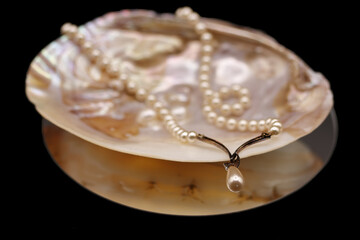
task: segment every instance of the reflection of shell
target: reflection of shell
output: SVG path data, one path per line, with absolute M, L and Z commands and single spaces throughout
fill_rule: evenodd
M 246 180 L 245 189 L 239 194 L 232 193 L 226 188 L 223 165 L 219 163 L 187 163 L 175 162 L 152 159 L 121 153 L 96 146 L 50 124 L 44 124 L 44 138 L 50 152 L 54 159 L 67 174 L 84 187 L 110 200 L 129 206 L 145 210 L 170 214 L 193 215 L 207 215 L 241 211 L 262 205 L 283 197 L 301 187 L 315 175 L 323 167 L 323 162 L 308 149 L 305 145 L 298 141 L 278 150 L 265 154 L 244 159 L 241 164 L 241 170 Z
M 44 117 L 60 127 L 88 141 L 113 150 L 144 156 L 170 160 L 190 162 L 212 162 L 225 160 L 224 154 L 211 146 L 200 143 L 191 145 L 180 144 L 167 133 L 151 111 L 142 104 L 110 87 L 108 80 L 66 37 L 62 37 L 45 48 L 32 62 L 27 77 L 27 95 Z M 212 66 L 213 83 L 217 88 L 223 85 L 239 84 L 250 89 L 252 98 L 252 106 L 242 117 L 249 120 L 257 120 L 275 116 L 283 123 L 284 131 L 269 141 L 249 147 L 246 151 L 241 152 L 241 157 L 249 156 L 273 150 L 285 145 L 313 131 L 327 116 L 333 104 L 332 97 L 328 82 L 321 74 L 314 72 L 292 53 L 264 34 L 253 30 L 235 27 L 222 21 L 204 19 L 217 41 L 217 45 Z M 159 15 L 146 11 L 126 11 L 108 14 L 84 25 L 81 30 L 86 36 L 94 40 L 106 54 L 123 62 L 124 71 L 130 72 L 133 79 L 153 91 L 172 111 L 178 117 L 179 123 L 187 129 L 196 131 L 217 139 L 233 150 L 240 144 L 258 134 L 249 132 L 245 133 L 232 132 L 216 128 L 205 121 L 200 110 L 202 101 L 197 86 L 196 76 L 199 63 L 198 57 L 200 45 L 191 27 L 170 15 Z

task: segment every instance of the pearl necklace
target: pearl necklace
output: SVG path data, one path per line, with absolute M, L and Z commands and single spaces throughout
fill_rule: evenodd
M 181 19 L 192 25 L 199 36 L 201 43 L 201 50 L 199 72 L 198 78 L 199 82 L 199 87 L 203 95 L 204 102 L 202 112 L 209 123 L 221 128 L 231 131 L 262 131 L 261 135 L 246 142 L 239 147 L 233 154 L 221 143 L 202 134 L 192 131 L 188 131 L 179 125 L 174 117 L 162 102 L 159 101 L 156 96 L 130 79 L 126 73 L 120 72 L 120 67 L 116 64 L 114 60 L 104 55 L 100 50 L 96 48 L 94 43 L 87 39 L 83 34 L 79 32 L 77 26 L 67 23 L 62 26 L 61 31 L 64 34 L 79 47 L 92 63 L 97 65 L 104 73 L 109 75 L 112 80 L 108 82 L 108 87 L 120 91 L 124 91 L 128 94 L 135 97 L 139 102 L 143 102 L 155 111 L 158 117 L 163 123 L 165 128 L 176 138 L 182 143 L 193 143 L 197 140 L 214 145 L 228 154 L 230 161 L 224 164 L 227 174 L 226 182 L 229 190 L 233 192 L 239 192 L 242 188 L 244 184 L 244 179 L 238 168 L 240 163 L 239 153 L 246 147 L 255 143 L 262 141 L 280 133 L 282 129 L 282 125 L 279 120 L 271 118 L 259 120 L 252 120 L 248 121 L 244 119 L 238 120 L 234 118 L 242 115 L 244 111 L 250 107 L 251 103 L 249 90 L 238 85 L 234 85 L 230 87 L 221 87 L 218 92 L 211 88 L 210 81 L 211 65 L 214 48 L 214 44 L 213 36 L 207 29 L 206 25 L 200 21 L 200 16 L 189 7 L 183 7 L 176 10 L 176 16 Z M 232 104 L 222 103 L 230 98 L 235 98 L 236 102 Z

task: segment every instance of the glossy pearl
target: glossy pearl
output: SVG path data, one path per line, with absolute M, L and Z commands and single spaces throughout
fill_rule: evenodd
M 189 7 L 182 7 L 184 8 L 180 8 L 175 12 L 177 13 L 175 13 L 177 17 L 184 18 L 186 18 L 193 12 L 191 8 Z
M 248 126 L 248 122 L 245 120 L 240 120 L 238 123 L 238 130 L 242 131 L 246 131 Z
M 200 90 L 204 92 L 205 91 L 210 88 L 210 84 L 207 82 L 201 82 L 200 85 Z
M 204 97 L 207 101 L 208 100 L 212 99 L 213 95 L 213 91 L 211 89 L 207 89 L 204 93 Z
M 219 108 L 221 105 L 221 99 L 216 97 L 217 98 L 213 98 L 211 101 L 211 103 L 212 107 L 217 108 Z
M 219 93 L 222 98 L 226 98 L 230 96 L 230 89 L 227 87 L 224 86 L 220 88 Z
M 226 182 L 226 184 L 229 190 L 232 192 L 238 193 L 243 188 L 244 184 L 244 178 L 239 169 L 234 166 L 230 166 L 227 171 Z
M 207 115 L 207 119 L 209 123 L 214 123 L 217 118 L 217 114 L 216 113 L 212 111 L 213 112 L 209 112 Z
M 201 37 L 201 41 L 208 43 L 211 41 L 212 41 L 213 37 L 211 33 L 207 32 L 206 32 L 202 34 Z
M 160 119 L 163 119 L 167 116 L 172 117 L 169 115 L 169 111 L 165 108 L 163 108 L 159 110 L 159 115 Z
M 135 82 L 131 81 L 127 83 L 126 86 L 126 90 L 127 90 L 129 94 L 135 94 L 137 90 L 137 84 Z
M 216 126 L 221 128 L 225 126 L 226 120 L 226 118 L 222 116 L 218 116 L 220 117 L 217 117 L 216 122 Z
M 187 141 L 190 143 L 196 142 L 195 141 L 197 137 L 197 133 L 193 131 L 192 131 L 188 133 L 187 137 Z
M 190 13 L 188 17 L 187 17 L 190 22 L 194 24 L 198 22 L 199 20 L 199 15 L 197 13 L 193 12 L 191 13 Z
M 232 105 L 231 108 L 232 114 L 236 115 L 234 116 L 238 116 L 242 115 L 244 110 L 242 105 L 240 103 L 236 103 Z
M 274 135 L 278 135 L 280 133 L 280 129 L 277 127 L 271 127 L 269 131 L 269 134 Z
M 211 106 L 207 105 L 206 104 L 203 108 L 203 113 L 206 115 L 212 111 L 212 110 Z
M 237 121 L 235 119 L 231 118 L 227 120 L 226 124 L 226 128 L 229 130 L 233 130 L 235 129 L 237 125 Z
M 240 104 L 244 106 L 245 108 L 249 108 L 250 106 L 250 99 L 247 97 L 241 97 L 240 100 Z
M 155 103 L 156 101 L 157 103 L 157 99 L 155 95 L 149 94 L 151 95 L 148 95 L 145 101 L 146 105 L 152 107 Z
M 249 131 L 252 131 L 253 132 L 257 130 L 257 124 L 258 126 L 257 121 L 253 120 L 252 120 L 248 123 L 248 127 Z
M 199 34 L 205 33 L 206 31 L 206 25 L 204 23 L 200 22 L 196 24 L 195 27 L 195 31 Z
M 259 120 L 258 123 L 257 127 L 259 130 L 260 131 L 265 131 L 266 129 L 266 127 L 265 120 Z
M 268 118 L 265 122 L 265 125 L 266 129 L 270 130 L 269 129 L 271 128 L 272 124 L 271 125 L 272 118 Z
M 203 46 L 202 51 L 204 55 L 208 54 L 212 54 L 213 50 L 213 47 L 209 44 L 207 44 Z
M 188 133 L 189 132 L 185 131 L 181 133 L 180 136 L 180 141 L 184 143 L 186 143 L 188 138 Z
M 172 134 L 175 138 L 176 136 L 177 132 L 182 129 L 178 126 L 177 126 L 172 129 Z
M 231 115 L 232 109 L 231 111 L 231 106 L 227 104 L 223 104 L 220 109 L 221 113 L 225 116 L 227 116 Z
M 160 102 L 158 101 L 154 103 L 153 108 L 158 114 L 159 112 L 163 107 L 163 104 Z
M 249 90 L 246 88 L 241 88 L 239 92 L 240 94 L 240 96 L 245 97 L 250 97 Z

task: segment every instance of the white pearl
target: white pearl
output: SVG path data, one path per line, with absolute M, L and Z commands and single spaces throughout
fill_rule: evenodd
M 177 133 L 177 132 L 182 129 L 178 126 L 172 129 L 172 134 L 175 138 Z
M 180 136 L 180 140 L 182 143 L 186 143 L 188 139 L 188 133 L 189 132 L 185 131 L 181 133 Z
M 229 190 L 232 192 L 238 193 L 243 188 L 244 184 L 244 178 L 239 169 L 234 166 L 230 166 L 227 171 L 226 183 Z
M 210 71 L 210 66 L 207 64 L 202 64 L 200 67 L 200 72 L 203 74 L 208 74 Z
M 207 105 L 206 104 L 203 108 L 203 114 L 207 115 L 207 114 L 211 112 L 212 110 L 211 106 Z
M 279 120 L 277 119 L 272 119 L 270 123 L 272 125 L 277 122 L 279 122 Z
M 250 95 L 249 90 L 246 88 L 241 88 L 239 92 L 240 94 L 240 96 L 244 97 L 248 97 L 249 99 Z
M 213 95 L 213 91 L 211 89 L 207 89 L 204 93 L 204 98 L 208 100 L 211 99 L 212 99 Z
M 280 129 L 277 127 L 271 127 L 269 131 L 269 134 L 274 135 L 278 135 L 280 133 Z
M 175 127 L 179 127 L 175 121 L 173 122 L 175 123 L 167 123 L 167 129 L 171 134 L 172 132 Z
M 175 136 L 179 141 L 181 136 L 181 135 L 185 130 L 181 128 L 181 129 L 177 131 Z
M 188 20 L 189 21 L 194 24 L 198 22 L 199 20 L 199 14 L 195 13 L 197 12 L 193 12 L 189 14 L 187 18 Z
M 232 105 L 231 108 L 232 114 L 234 114 L 236 116 L 240 116 L 243 112 L 244 111 L 243 107 L 240 103 L 236 103 Z
M 163 122 L 166 126 L 168 130 L 170 126 L 176 125 L 176 121 L 170 116 L 172 115 L 167 115 L 171 117 L 171 119 L 165 120 L 165 117 Z
M 146 105 L 152 107 L 157 101 L 157 99 L 155 95 L 149 94 L 151 95 L 148 95 L 145 101 Z
M 207 56 L 203 56 L 201 59 L 202 64 L 210 64 L 211 63 L 212 57 L 208 55 Z
M 246 131 L 248 126 L 248 122 L 247 121 L 242 119 L 242 121 L 241 119 L 238 123 L 238 130 L 242 131 Z
M 226 124 L 226 128 L 229 130 L 234 130 L 236 128 L 237 122 L 235 119 L 231 118 L 227 120 Z
M 160 102 L 158 101 L 154 103 L 153 108 L 158 114 L 159 112 L 163 107 L 163 104 Z
M 216 113 L 212 111 L 213 112 L 209 112 L 207 115 L 207 121 L 210 123 L 214 123 L 217 118 L 217 114 Z
M 165 116 L 169 116 L 172 117 L 169 115 L 169 111 L 165 108 L 163 108 L 158 111 L 159 113 L 159 115 L 160 119 L 164 119 Z
M 183 18 L 187 18 L 193 11 L 190 7 L 184 7 L 182 8 L 178 8 L 175 14 L 176 14 L 177 17 Z
M 76 34 L 78 29 L 77 26 L 74 25 L 70 23 L 66 23 L 62 26 L 61 31 L 62 33 L 68 35 L 66 36 L 72 37 Z
M 206 55 L 212 54 L 213 50 L 213 47 L 209 44 L 207 44 L 203 46 L 202 51 L 203 54 Z
M 200 89 L 201 91 L 205 91 L 210 88 L 210 86 L 209 82 L 201 82 L 200 85 Z
M 217 98 L 213 98 L 211 101 L 211 103 L 212 107 L 217 108 L 219 108 L 221 105 L 221 99 L 216 97 Z
M 128 93 L 133 94 L 135 94 L 137 90 L 137 86 L 136 82 L 132 81 L 128 82 L 127 81 L 126 87 L 126 91 L 127 89 Z
M 220 109 L 221 113 L 225 116 L 227 116 L 231 115 L 231 106 L 228 104 L 223 104 Z
M 232 85 L 231 88 L 232 93 L 237 96 L 239 95 L 241 88 L 241 86 L 239 85 Z
M 249 131 L 252 131 L 253 132 L 257 130 L 257 125 L 258 125 L 256 120 L 252 120 L 248 123 L 248 127 Z
M 200 74 L 199 78 L 200 82 L 207 81 L 209 81 L 209 75 L 207 74 Z
M 226 118 L 223 116 L 218 116 L 216 119 L 216 126 L 222 128 L 220 127 L 224 127 L 226 122 Z
M 230 96 L 230 89 L 228 87 L 224 86 L 220 88 L 219 93 L 222 98 L 226 98 Z
M 272 118 L 268 118 L 265 122 L 266 129 L 270 129 L 272 125 L 271 120 L 272 122 Z
M 206 42 L 206 43 L 210 42 L 213 38 L 212 34 L 208 32 L 206 32 L 202 34 L 201 37 L 201 41 Z
M 259 130 L 260 131 L 265 131 L 266 129 L 266 125 L 265 120 L 259 120 L 258 123 L 257 127 Z
M 206 25 L 204 23 L 200 22 L 198 22 L 195 26 L 195 30 L 198 34 L 202 34 L 202 33 L 206 32 Z
M 175 121 L 172 115 L 168 114 L 164 116 L 163 117 L 163 121 L 166 125 L 168 122 L 175 122 Z M 166 109 L 164 109 L 168 111 L 167 112 L 169 111 Z
M 279 128 L 280 132 L 282 129 L 282 124 L 280 122 L 276 122 L 272 124 L 272 127 L 276 127 Z
M 251 104 L 250 101 L 251 100 L 247 97 L 242 97 L 240 98 L 240 102 L 245 108 L 249 108 Z
M 187 136 L 187 141 L 190 143 L 196 142 L 195 141 L 197 138 L 197 133 L 193 131 L 190 131 Z

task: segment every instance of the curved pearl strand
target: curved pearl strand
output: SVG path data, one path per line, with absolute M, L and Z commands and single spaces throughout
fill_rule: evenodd
M 234 85 L 230 87 L 223 86 L 217 91 L 211 88 L 210 82 L 211 66 L 211 62 L 214 49 L 213 36 L 207 29 L 206 25 L 200 21 L 199 15 L 190 8 L 188 7 L 178 8 L 176 12 L 176 16 L 187 21 L 194 26 L 196 32 L 199 36 L 202 44 L 201 51 L 199 73 L 199 87 L 203 94 L 203 98 L 205 99 L 203 107 L 203 113 L 208 122 L 220 128 L 225 128 L 231 131 L 235 130 L 244 131 L 249 131 L 253 132 L 258 131 L 267 131 L 272 135 L 276 135 L 280 133 L 282 126 L 280 122 L 276 119 L 251 120 L 249 121 L 242 119 L 237 121 L 234 117 L 242 115 L 244 111 L 250 107 L 251 103 L 249 90 L 238 85 Z M 231 97 L 237 97 L 239 100 L 231 105 L 222 102 L 224 100 Z
M 213 37 L 204 23 L 200 22 L 200 16 L 189 7 L 179 8 L 176 12 L 176 16 L 187 21 L 194 26 L 196 33 L 199 34 L 202 45 L 201 48 L 201 58 L 199 70 L 199 87 L 203 95 L 204 103 L 202 111 L 208 122 L 220 128 L 225 128 L 231 131 L 235 130 L 244 131 L 261 131 L 269 136 L 279 134 L 282 129 L 282 125 L 279 120 L 270 118 L 262 120 L 237 120 L 230 116 L 241 116 L 246 109 L 250 107 L 251 103 L 249 90 L 238 85 L 234 85 L 230 87 L 223 86 L 217 91 L 210 88 L 210 74 L 212 57 L 214 49 L 213 44 Z M 135 81 L 131 81 L 126 73 L 121 73 L 119 67 L 114 60 L 104 54 L 89 40 L 81 33 L 75 25 L 67 23 L 62 26 L 61 31 L 64 34 L 79 47 L 92 63 L 97 65 L 111 79 L 108 83 L 108 87 L 118 91 L 124 91 L 129 95 L 135 97 L 139 102 L 143 102 L 149 107 L 153 109 L 168 131 L 182 143 L 193 143 L 196 139 L 201 139 L 205 136 L 194 131 L 187 131 L 178 124 L 175 118 L 166 107 L 163 103 L 159 101 L 155 95 L 150 93 L 144 88 L 140 86 Z M 242 188 L 244 184 L 244 179 L 237 165 L 230 161 L 226 166 L 227 174 L 226 181 L 228 189 L 233 192 L 239 192 Z M 230 105 L 222 101 L 232 97 L 237 97 L 239 101 Z

